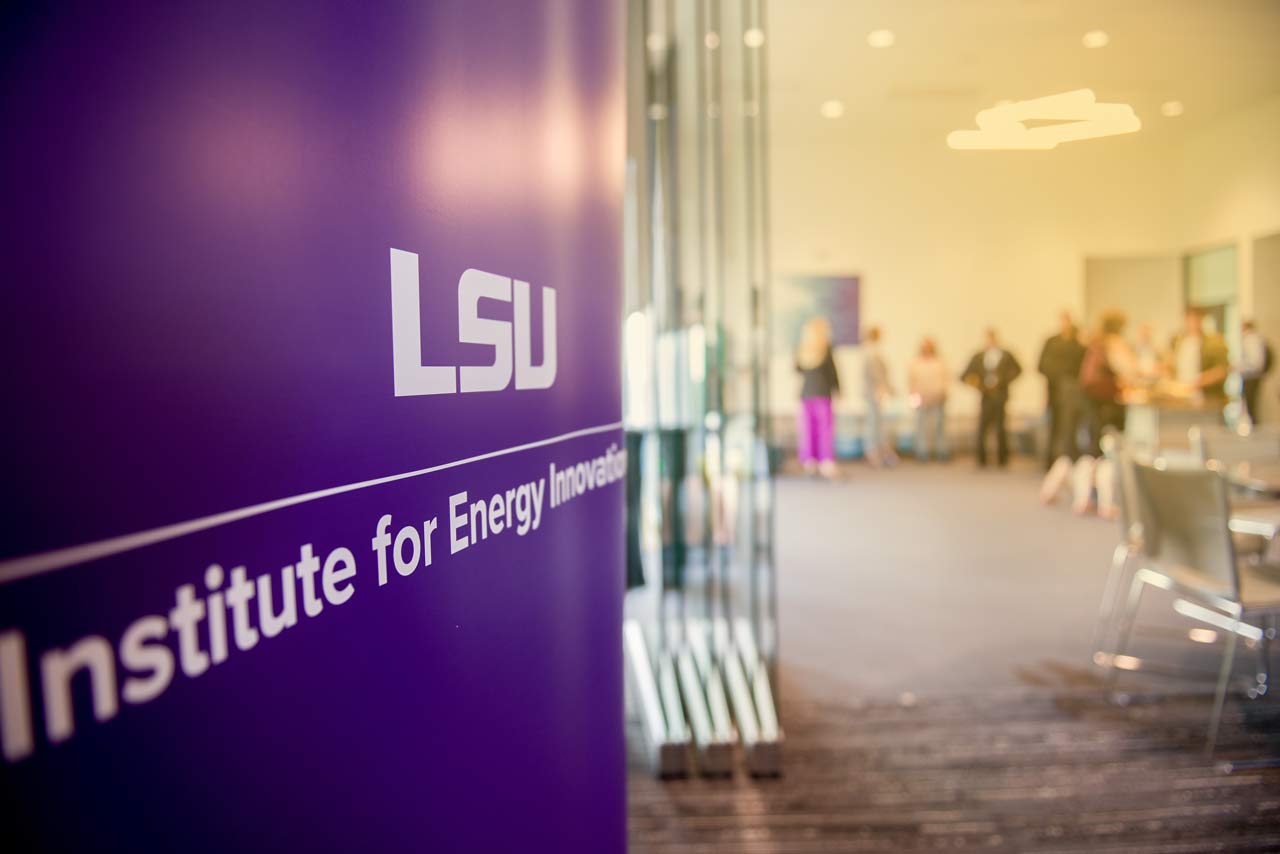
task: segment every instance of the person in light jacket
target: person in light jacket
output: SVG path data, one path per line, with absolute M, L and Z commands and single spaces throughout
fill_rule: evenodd
M 909 367 L 908 383 L 911 405 L 917 409 L 915 440 L 915 453 L 920 462 L 935 458 L 941 460 L 946 457 L 945 420 L 945 407 L 948 386 L 951 379 L 946 367 L 938 356 L 933 339 L 925 338 L 922 343 L 919 354 Z
M 888 368 L 880 349 L 881 331 L 879 327 L 871 327 L 866 334 L 863 346 L 864 360 L 864 395 L 865 405 L 864 428 L 864 453 L 868 462 L 874 466 L 893 465 L 898 462 L 897 456 L 885 435 L 883 413 L 883 405 L 894 393 L 888 377 Z

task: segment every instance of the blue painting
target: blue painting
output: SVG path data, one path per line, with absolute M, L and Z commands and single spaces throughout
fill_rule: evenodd
M 803 324 L 812 316 L 819 315 L 827 318 L 832 327 L 832 342 L 834 346 L 856 346 L 860 341 L 860 277 L 855 275 L 795 275 L 777 277 L 772 298 L 773 307 L 775 347 L 788 350 L 796 347 Z

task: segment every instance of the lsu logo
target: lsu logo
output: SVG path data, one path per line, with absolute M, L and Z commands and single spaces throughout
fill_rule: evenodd
M 409 396 L 498 391 L 508 388 L 514 375 L 516 390 L 550 388 L 556 377 L 556 290 L 542 287 L 543 364 L 532 365 L 530 287 L 527 282 L 468 268 L 458 281 L 459 342 L 492 346 L 493 363 L 479 366 L 422 365 L 419 269 L 418 254 L 390 249 L 395 396 Z M 477 308 L 481 297 L 514 303 L 514 322 L 480 317 Z

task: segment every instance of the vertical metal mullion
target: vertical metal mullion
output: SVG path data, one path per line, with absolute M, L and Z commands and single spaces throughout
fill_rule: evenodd
M 748 314 L 751 400 L 751 431 L 753 446 L 759 437 L 760 394 L 760 361 L 758 327 L 761 310 L 755 242 L 756 234 L 756 194 L 754 171 L 756 156 L 753 124 L 759 120 L 759 103 L 753 96 L 753 73 L 756 57 L 761 47 L 749 47 L 743 54 L 742 85 L 743 113 L 742 117 L 744 204 L 745 270 L 749 288 Z M 749 580 L 749 613 L 756 638 L 760 637 L 760 601 L 757 567 L 757 526 L 755 446 L 749 449 L 747 485 L 748 529 L 746 563 Z M 740 0 L 740 13 L 744 38 L 753 23 L 751 0 Z
M 768 100 L 767 54 L 768 44 L 768 40 L 760 49 L 758 69 L 759 73 L 758 98 L 760 105 L 758 127 L 760 148 L 762 285 L 764 305 L 763 346 L 766 360 L 763 373 L 764 419 L 764 433 L 766 452 L 771 454 L 773 450 L 773 427 L 771 413 L 771 385 L 773 322 L 771 307 L 772 285 L 772 247 L 771 243 Z M 767 485 L 769 518 L 767 530 L 766 559 L 768 587 L 769 643 L 767 647 L 762 643 L 767 659 L 776 706 L 780 708 L 777 666 L 780 643 L 778 627 L 778 602 L 776 556 L 776 486 L 770 461 L 767 457 L 768 474 Z M 764 1 L 756 0 L 758 7 L 758 26 L 767 33 Z
M 725 275 L 727 236 L 725 224 L 724 171 L 725 148 L 724 131 L 724 96 L 723 69 L 725 46 L 721 0 L 709 0 L 709 30 L 716 32 L 720 42 L 710 65 L 711 87 L 714 94 L 715 111 L 712 138 L 712 168 L 716 271 L 716 327 L 715 336 L 717 356 L 719 428 L 719 452 L 718 469 L 721 480 L 722 499 L 726 461 L 724 387 L 725 380 L 723 363 L 725 324 Z M 730 591 L 730 563 L 724 550 L 716 548 L 719 577 L 720 613 L 727 623 L 731 614 Z M 727 652 L 717 634 L 713 631 L 713 650 L 721 660 Z

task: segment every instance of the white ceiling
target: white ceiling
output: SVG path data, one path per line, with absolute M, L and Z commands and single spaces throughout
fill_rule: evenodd
M 1142 133 L 1152 139 L 1168 139 L 1216 117 L 1280 92 L 1280 0 L 771 0 L 767 18 L 770 114 L 773 137 L 822 135 L 844 140 L 850 135 L 943 142 L 948 131 L 972 126 L 974 113 L 1002 99 L 1022 100 L 1082 88 L 1092 88 L 1100 101 L 1130 103 L 1144 122 Z M 881 50 L 867 46 L 866 33 L 881 27 L 895 32 L 896 45 Z M 1109 46 L 1086 50 L 1080 42 L 1084 33 L 1098 28 L 1110 34 Z M 844 116 L 834 120 L 821 117 L 818 107 L 830 98 L 844 102 Z M 1170 99 L 1183 102 L 1186 113 L 1176 120 L 1161 116 L 1160 105 Z M 1258 142 L 1280 151 L 1280 139 Z

